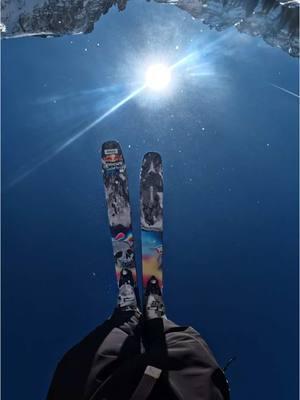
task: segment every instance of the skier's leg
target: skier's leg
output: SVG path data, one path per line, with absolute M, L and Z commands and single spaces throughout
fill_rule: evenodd
M 86 385 L 85 395 L 88 399 L 111 374 L 116 369 L 125 362 L 140 354 L 141 350 L 140 322 L 141 314 L 138 309 L 126 311 L 119 307 L 117 307 L 110 319 L 113 327 L 111 331 L 105 338 L 99 346 L 94 355 Z
M 164 334 L 167 351 L 167 359 L 166 364 L 168 371 L 168 380 L 173 391 L 185 399 L 213 398 L 217 400 L 225 399 L 229 399 L 229 393 L 228 384 L 225 377 L 212 352 L 205 341 L 197 331 L 191 327 L 180 326 L 165 318 L 162 321 L 164 325 Z
M 82 340 L 68 351 L 57 365 L 48 393 L 47 400 L 60 400 L 65 399 L 82 400 L 84 394 L 89 388 L 93 388 L 97 374 L 102 370 L 107 374 L 111 365 L 118 362 L 118 358 L 123 359 L 129 358 L 133 354 L 139 353 L 140 349 L 140 342 L 138 332 L 138 328 L 140 317 L 138 310 L 124 311 L 117 307 L 110 318 L 91 332 Z

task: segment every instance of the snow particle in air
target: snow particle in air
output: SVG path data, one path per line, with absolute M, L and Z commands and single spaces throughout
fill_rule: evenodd
M 131 148 L 131 144 L 129 144 L 128 146 L 129 150 Z
M 98 48 L 100 45 L 99 41 L 96 45 L 97 45 Z
M 92 272 L 92 276 L 95 277 L 96 275 L 96 273 L 94 272 Z
M 177 51 L 179 48 L 179 46 L 177 44 L 175 48 Z
M 270 147 L 270 144 L 268 143 L 265 145 L 268 147 Z
M 0 22 L 0 31 L 1 33 L 5 33 L 6 31 L 6 25 L 4 23 Z
M 205 129 L 206 128 L 202 127 L 202 131 L 205 131 Z
M 89 49 L 85 48 L 84 51 L 87 52 L 88 50 Z

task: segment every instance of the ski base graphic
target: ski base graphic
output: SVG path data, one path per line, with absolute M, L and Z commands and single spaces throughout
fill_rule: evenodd
M 121 148 L 118 142 L 114 141 L 108 141 L 103 144 L 101 156 L 102 160 L 102 170 L 107 206 L 109 224 L 111 235 L 117 281 L 118 283 L 120 279 L 120 274 L 123 268 L 127 268 L 131 270 L 136 286 L 136 266 L 134 250 L 134 245 L 131 220 L 131 213 L 128 188 L 128 180 L 125 162 Z
M 162 162 L 160 155 L 157 153 L 151 152 L 144 155 L 142 164 L 140 180 L 140 205 L 141 209 L 142 255 L 143 281 L 143 286 L 145 290 L 149 280 L 153 275 L 157 279 L 161 290 L 163 286 L 163 265 L 162 261 L 163 253 L 163 185 Z
M 142 229 L 142 257 L 143 279 L 143 287 L 146 288 L 149 280 L 153 275 L 157 278 L 161 290 L 163 286 L 162 259 L 163 252 L 162 239 L 162 232 L 146 231 Z

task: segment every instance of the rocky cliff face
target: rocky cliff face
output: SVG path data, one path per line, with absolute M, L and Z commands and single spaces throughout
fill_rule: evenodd
M 293 56 L 299 57 L 299 6 L 300 1 L 256 0 L 154 0 L 160 3 L 166 3 L 174 5 L 186 11 L 195 18 L 199 19 L 213 29 L 221 31 L 233 26 L 239 31 L 254 36 L 261 36 L 266 42 L 272 46 L 281 48 Z
M 2 32 L 2 37 L 39 36 L 60 36 L 66 34 L 71 34 L 88 33 L 92 31 L 95 23 L 103 15 L 107 13 L 112 6 L 117 6 L 120 11 L 124 10 L 126 6 L 127 0 L 12 0 L 2 0 L 1 5 L 1 23 L 0 28 Z
M 241 32 L 256 36 L 260 36 L 270 45 L 281 48 L 292 56 L 299 56 L 299 0 L 180 0 L 154 0 L 158 2 L 174 5 L 187 12 L 212 28 L 221 31 L 233 26 Z M 66 34 L 72 34 L 87 33 L 93 30 L 95 22 L 113 6 L 117 6 L 120 11 L 125 9 L 128 0 L 2 0 L 1 7 L 1 20 L 0 29 L 2 37 L 39 36 L 60 36 Z

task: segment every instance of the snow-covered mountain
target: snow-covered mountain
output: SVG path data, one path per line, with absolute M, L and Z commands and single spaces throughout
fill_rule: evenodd
M 103 15 L 107 13 L 112 6 L 117 6 L 120 11 L 124 10 L 126 6 L 127 0 L 1 0 L 1 23 L 0 28 L 2 33 L 2 37 L 43 36 L 60 36 L 66 34 L 73 34 L 88 33 L 92 31 L 95 23 Z
M 156 2 L 174 5 L 189 13 L 195 18 L 199 19 L 213 29 L 221 31 L 233 26 L 241 32 L 256 36 L 262 37 L 264 41 L 272 46 L 281 48 L 292 56 L 299 57 L 299 12 L 300 0 L 233 0 L 155 0 Z
M 269 45 L 281 48 L 293 56 L 299 56 L 299 0 L 175 0 L 155 0 L 156 2 L 169 4 L 180 8 L 214 29 L 221 30 L 234 26 L 238 31 L 255 36 L 261 36 Z M 2 37 L 39 36 L 60 36 L 66 34 L 72 34 L 87 33 L 92 31 L 96 22 L 103 15 L 107 13 L 112 6 L 117 6 L 120 11 L 125 9 L 128 0 L 1 0 L 1 20 L 0 29 Z

